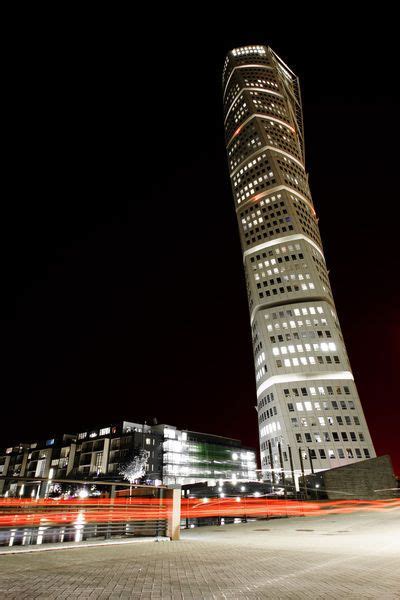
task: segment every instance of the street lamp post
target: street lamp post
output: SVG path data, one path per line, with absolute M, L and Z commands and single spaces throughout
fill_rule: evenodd
M 268 441 L 269 454 L 270 458 L 271 472 L 272 483 L 274 486 L 275 482 L 275 478 L 274 467 L 272 449 L 271 442 L 269 439 Z
M 301 448 L 299 448 L 299 456 L 301 469 L 302 475 L 302 479 L 304 487 L 305 499 L 309 498 L 308 497 L 307 494 L 307 490 L 305 478 L 304 468 L 302 452 Z
M 287 500 L 286 481 L 284 469 L 282 451 L 281 441 L 279 441 L 278 444 L 278 449 L 280 461 L 281 473 L 282 481 L 284 489 L 284 495 L 285 501 Z
M 288 449 L 290 465 L 292 477 L 293 489 L 293 496 L 295 496 L 296 489 L 296 485 L 294 471 L 292 454 L 290 445 L 287 445 Z

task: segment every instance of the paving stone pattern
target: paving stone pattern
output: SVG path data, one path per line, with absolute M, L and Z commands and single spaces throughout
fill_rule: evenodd
M 383 599 L 400 598 L 400 508 L 377 513 L 364 512 L 349 514 L 250 522 L 245 524 L 200 528 L 184 532 L 180 542 L 152 542 L 82 548 L 0 556 L 0 599 L 30 599 L 119 599 L 138 598 L 189 599 L 282 598 L 299 599 L 378 598 Z

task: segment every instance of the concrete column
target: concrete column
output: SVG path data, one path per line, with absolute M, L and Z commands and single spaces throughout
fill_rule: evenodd
M 105 438 L 104 441 L 104 446 L 102 459 L 101 470 L 102 468 L 102 473 L 105 474 L 107 473 L 108 465 L 109 454 L 110 444 L 110 438 Z
M 46 459 L 44 472 L 42 476 L 48 478 L 51 466 L 52 455 L 53 453 L 53 448 L 48 448 L 46 451 Z
M 74 466 L 74 462 L 76 449 L 76 443 L 72 442 L 70 446 L 70 450 L 68 458 L 68 462 L 67 466 L 66 475 L 68 476 L 71 472 Z
M 23 483 L 17 483 L 16 494 L 17 497 L 19 498 L 24 496 L 25 490 L 25 482 L 21 482 Z
M 49 476 L 53 451 L 53 448 L 49 448 L 45 450 L 45 458 L 40 460 L 45 460 L 45 465 L 43 471 L 42 477 L 42 481 L 40 485 L 39 498 L 46 498 L 48 493 L 49 487 Z M 39 476 L 37 474 L 38 468 L 35 475 L 35 476 Z
M 7 455 L 5 459 L 4 465 L 2 473 L 3 476 L 6 476 L 8 473 L 11 457 L 10 455 Z
M 21 468 L 20 475 L 20 477 L 24 477 L 26 474 L 26 470 L 28 461 L 28 457 L 30 450 L 28 449 L 24 451 Z
M 168 513 L 167 536 L 170 537 L 171 541 L 175 541 L 180 539 L 180 531 L 181 509 L 181 486 L 175 485 L 177 486 L 170 486 L 166 491 L 166 496 L 169 502 L 168 509 Z
M 96 470 L 96 463 L 97 451 L 92 451 L 91 454 L 91 460 L 89 473 L 90 473 L 91 476 Z

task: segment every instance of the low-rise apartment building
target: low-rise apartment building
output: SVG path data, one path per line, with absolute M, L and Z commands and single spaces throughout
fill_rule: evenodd
M 149 451 L 143 482 L 156 485 L 185 484 L 218 480 L 256 480 L 256 457 L 254 449 L 242 446 L 240 440 L 214 435 L 182 430 L 170 425 L 152 425 L 123 421 L 116 424 L 93 428 L 74 434 L 66 434 L 50 437 L 45 440 L 23 443 L 7 448 L 0 456 L 0 495 L 17 496 L 46 496 L 53 485 L 64 481 L 69 482 L 117 483 L 123 480 L 119 469 L 142 450 Z

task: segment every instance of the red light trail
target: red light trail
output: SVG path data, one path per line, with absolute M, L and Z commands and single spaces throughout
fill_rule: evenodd
M 172 508 L 171 500 L 154 498 L 54 500 L 50 499 L 40 500 L 8 499 L 0 499 L 0 528 L 11 528 L 49 526 L 64 526 L 79 523 L 89 524 L 102 523 L 121 523 L 167 519 Z M 243 496 L 235 498 L 183 498 L 181 505 L 181 519 L 228 518 L 259 518 L 295 516 L 317 516 L 361 511 L 374 512 L 400 508 L 400 499 L 374 500 L 300 501 Z

